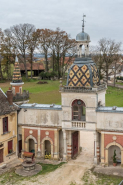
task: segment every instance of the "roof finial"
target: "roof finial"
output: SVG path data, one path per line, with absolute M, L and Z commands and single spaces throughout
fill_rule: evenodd
M 18 62 L 18 58 L 16 54 L 15 62 Z
M 84 32 L 84 21 L 85 23 L 84 18 L 85 17 L 87 16 L 83 14 L 83 18 L 82 22 L 83 20 L 82 28 L 82 32 Z

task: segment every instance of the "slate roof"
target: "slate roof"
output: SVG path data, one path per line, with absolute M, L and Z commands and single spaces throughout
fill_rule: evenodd
M 95 110 L 98 112 L 106 112 L 119 113 L 123 113 L 123 107 L 119 107 L 115 106 L 111 107 L 105 107 L 101 106 L 103 107 L 99 107 Z
M 31 104 L 24 104 L 20 105 L 20 108 L 29 109 L 37 109 L 50 110 L 62 110 L 62 109 L 61 105 L 49 104 L 40 104 L 35 103 Z
M 0 115 L 3 115 L 8 114 L 15 111 L 19 110 L 19 107 L 14 103 L 13 102 L 13 106 L 10 106 L 8 101 L 7 98 L 6 94 L 3 92 L 1 88 L 0 89 Z

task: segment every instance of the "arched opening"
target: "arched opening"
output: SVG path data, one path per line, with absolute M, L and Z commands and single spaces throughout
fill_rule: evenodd
M 112 165 L 113 164 L 113 160 L 114 150 L 116 150 L 116 158 L 117 164 L 121 164 L 121 150 L 118 146 L 114 145 L 113 145 L 109 147 L 108 150 L 108 161 L 109 165 Z
M 35 153 L 35 151 L 34 140 L 33 139 L 29 139 L 29 152 Z
M 49 140 L 45 140 L 45 155 L 51 155 L 51 144 Z
M 80 120 L 85 121 L 86 119 L 86 113 L 85 104 L 82 100 L 78 99 L 79 100 L 74 100 L 72 104 L 72 120 L 76 120 L 74 121 L 78 120 L 76 121 L 82 121 Z
M 82 54 L 84 57 L 85 53 L 85 47 L 86 46 L 82 45 Z

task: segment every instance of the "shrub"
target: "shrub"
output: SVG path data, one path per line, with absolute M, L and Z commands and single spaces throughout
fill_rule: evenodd
M 57 72 L 51 71 L 53 72 L 42 72 L 38 75 L 43 79 L 50 79 L 54 77 L 57 77 L 58 76 Z
M 116 158 L 116 150 L 114 150 L 113 161 L 113 163 L 117 163 Z

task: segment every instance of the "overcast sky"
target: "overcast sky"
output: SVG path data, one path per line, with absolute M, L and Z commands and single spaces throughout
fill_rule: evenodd
M 17 24 L 24 23 L 29 23 L 33 24 L 38 28 L 43 28 L 56 29 L 56 27 L 60 27 L 63 30 L 70 34 L 72 38 L 75 38 L 77 33 L 81 32 L 82 19 L 83 13 L 86 14 L 85 32 L 89 33 L 91 40 L 91 45 L 96 45 L 99 39 L 104 38 L 102 37 L 114 39 L 118 42 L 120 41 L 123 42 L 123 0 L 0 0 L 0 27 L 3 30 Z

